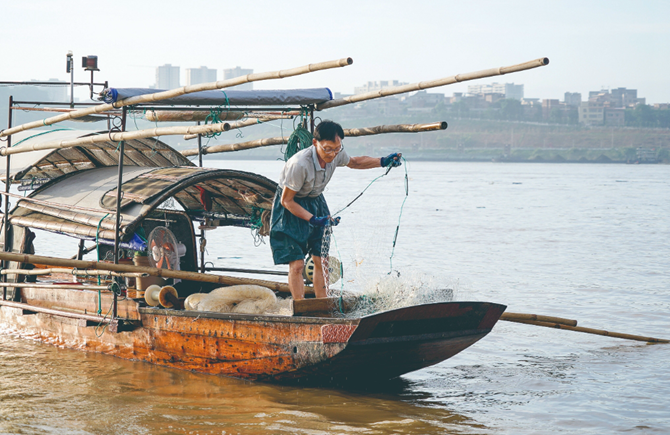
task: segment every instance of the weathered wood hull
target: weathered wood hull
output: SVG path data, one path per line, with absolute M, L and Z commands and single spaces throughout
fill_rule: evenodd
M 119 312 L 127 315 L 126 327 L 113 332 L 89 321 L 46 313 L 36 313 L 16 307 L 0 306 L 0 325 L 21 335 L 64 347 L 102 353 L 128 359 L 144 361 L 160 365 L 212 374 L 257 380 L 292 382 L 299 380 L 321 381 L 370 380 L 387 379 L 444 361 L 487 335 L 506 307 L 497 304 L 476 302 L 452 302 L 408 307 L 355 319 L 243 315 L 171 310 L 139 307 L 135 301 L 128 300 L 119 305 Z M 91 295 L 80 291 L 55 290 L 60 295 L 58 304 L 66 306 L 66 301 L 79 301 L 79 308 L 69 308 L 92 313 Z M 24 291 L 24 301 L 36 307 L 48 305 L 40 292 Z

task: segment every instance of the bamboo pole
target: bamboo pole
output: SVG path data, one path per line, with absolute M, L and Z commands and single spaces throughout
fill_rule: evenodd
M 33 198 L 6 192 L 0 192 L 0 195 L 5 196 L 9 198 L 16 198 L 20 200 L 16 203 L 26 201 L 31 203 L 40 204 L 51 206 L 55 208 L 62 207 L 63 205 L 59 203 L 44 200 L 40 200 Z M 113 210 L 109 210 L 97 209 L 72 205 L 67 205 L 68 209 L 86 211 L 103 214 L 109 214 L 112 216 L 117 213 Z
M 40 283 L 10 283 L 0 282 L 0 287 L 32 288 L 47 289 L 51 289 L 55 288 L 62 289 L 87 290 L 100 290 L 107 291 L 109 290 L 108 286 L 104 286 L 76 284 L 74 283 L 70 284 Z
M 513 322 L 519 320 L 528 320 L 545 322 L 563 324 L 569 326 L 577 326 L 577 320 L 567 319 L 557 317 L 538 315 L 534 314 L 516 313 L 504 312 L 500 318 L 500 320 L 511 321 Z
M 316 109 L 322 110 L 367 100 L 432 88 L 439 87 L 465 81 L 517 72 L 544 66 L 549 64 L 549 59 L 545 57 L 519 64 L 506 67 L 495 68 L 467 73 L 457 75 L 435 80 L 382 89 L 377 91 L 354 95 L 335 100 L 331 100 L 323 103 L 317 104 Z
M 345 129 L 344 131 L 345 137 L 352 137 L 391 133 L 414 133 L 426 131 L 442 130 L 447 128 L 447 122 L 434 122 L 436 123 L 418 124 L 385 125 L 365 128 Z M 206 147 L 202 149 L 202 154 L 211 154 L 223 152 L 229 152 L 260 147 L 284 144 L 288 142 L 288 136 L 284 137 L 278 137 L 268 138 L 233 144 L 225 144 Z M 197 155 L 198 149 L 191 149 L 180 152 L 186 157 Z
M 71 140 L 45 142 L 0 149 L 0 155 L 7 155 L 23 153 L 39 150 L 50 149 L 57 149 L 88 145 L 112 141 L 117 142 L 155 137 L 169 135 L 198 134 L 205 134 L 222 132 L 230 130 L 230 123 L 219 123 L 198 126 L 178 127 L 162 127 L 140 130 L 129 132 L 120 132 L 90 136 Z
M 260 115 L 240 121 L 230 123 L 230 130 L 242 128 L 253 125 L 259 124 L 273 120 L 280 119 L 292 119 L 293 117 L 289 115 L 271 115 L 267 116 L 261 115 Z M 182 136 L 184 140 L 189 140 L 197 138 L 200 135 L 196 134 L 190 134 Z
M 242 128 L 253 125 L 257 125 L 266 121 L 260 118 L 249 118 L 244 120 L 229 123 L 229 130 Z M 198 137 L 198 134 L 188 134 L 183 136 L 184 139 L 187 140 L 193 139 Z
M 107 276 L 143 278 L 150 276 L 146 273 L 130 272 L 118 272 L 98 270 L 78 270 L 66 268 L 49 268 L 45 269 L 4 269 L 0 271 L 0 275 L 13 274 L 28 275 L 32 276 L 49 275 L 54 273 L 69 274 L 77 276 Z
M 211 114 L 211 112 L 205 111 L 180 111 L 158 110 L 149 110 L 145 113 L 145 117 L 148 121 L 155 122 L 184 122 L 205 121 Z M 232 121 L 241 119 L 248 115 L 243 111 L 222 111 L 221 114 L 220 119 L 227 121 Z
M 0 252 L 0 260 L 13 261 L 21 263 L 42 264 L 53 266 L 61 266 L 82 269 L 105 270 L 119 272 L 131 272 L 146 273 L 152 276 L 156 276 L 164 278 L 174 278 L 178 279 L 227 285 L 240 285 L 247 284 L 258 285 L 269 288 L 273 290 L 286 293 L 290 292 L 288 284 L 270 281 L 246 278 L 240 278 L 221 275 L 215 275 L 184 271 L 146 267 L 90 261 L 65 259 L 61 258 L 5 252 Z
M 114 319 L 110 317 L 105 317 L 87 314 L 82 314 L 65 311 L 46 308 L 22 303 L 12 302 L 4 300 L 0 300 L 0 306 L 4 305 L 9 307 L 22 309 L 27 311 L 44 313 L 58 316 L 86 320 L 101 323 L 110 323 L 114 321 Z
M 206 121 L 211 114 L 211 111 L 193 111 L 195 110 L 183 111 L 155 110 L 149 110 L 145 113 L 145 117 L 148 121 L 155 122 L 183 122 Z M 234 121 L 246 118 L 258 118 L 260 117 L 270 119 L 290 119 L 294 116 L 300 115 L 300 111 L 278 112 L 256 112 L 234 111 L 221 111 L 219 115 L 220 120 L 225 121 Z
M 54 207 L 34 203 L 25 201 L 19 201 L 20 207 L 40 213 L 94 227 L 99 227 L 106 230 L 115 231 L 115 223 L 107 220 L 101 220 L 101 216 L 93 216 L 83 213 L 79 213 Z
M 78 110 L 42 120 L 28 123 L 0 131 L 0 137 L 4 137 L 18 132 L 54 124 L 60 122 L 123 107 L 152 102 L 173 98 L 186 94 L 208 90 L 214 90 L 226 88 L 251 82 L 285 78 L 309 73 L 317 71 L 347 66 L 353 63 L 353 58 L 342 58 L 342 59 L 312 64 L 294 68 L 269 72 L 251 74 L 221 81 L 187 86 L 171 90 L 131 97 L 109 104 L 102 104 L 92 107 Z
M 429 123 L 425 124 L 410 124 L 388 125 L 384 125 L 372 127 L 347 129 L 345 132 L 345 137 L 355 137 L 373 135 L 391 133 L 414 133 L 430 131 L 443 130 L 447 129 L 447 122 L 442 121 L 442 122 Z
M 616 338 L 654 343 L 670 343 L 670 340 L 627 334 L 595 329 L 568 325 L 560 323 L 556 323 L 531 320 L 514 319 L 516 320 L 506 319 L 506 320 L 518 323 L 527 324 L 537 326 L 560 329 L 605 336 Z

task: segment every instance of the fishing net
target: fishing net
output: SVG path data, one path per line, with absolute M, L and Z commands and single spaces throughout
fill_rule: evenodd
M 351 201 L 351 189 L 346 196 L 330 198 L 329 202 L 334 205 L 330 210 L 339 210 L 332 215 L 342 217 L 341 224 L 335 227 L 327 226 L 323 237 L 321 257 L 323 282 L 328 282 L 327 257 L 332 256 L 340 260 L 342 278 L 328 288 L 327 295 L 333 297 L 357 297 L 359 301 L 354 308 L 346 313 L 347 317 L 355 317 L 412 305 L 451 301 L 458 283 L 435 279 L 430 274 L 410 266 L 411 262 L 406 258 L 410 250 L 401 250 L 401 258 L 395 257 L 395 247 L 404 243 L 411 245 L 411 240 L 403 240 L 403 227 L 409 222 L 402 222 L 402 210 L 409 193 L 408 188 L 409 179 L 406 170 L 393 170 L 388 177 L 379 176 L 364 189 L 365 195 L 356 201 Z

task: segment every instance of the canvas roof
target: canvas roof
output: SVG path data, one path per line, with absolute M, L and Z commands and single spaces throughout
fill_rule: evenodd
M 44 178 L 55 179 L 70 173 L 89 169 L 112 166 L 118 166 L 117 142 L 108 141 L 99 143 L 62 149 L 33 151 L 28 153 L 15 154 L 10 157 L 10 175 L 15 181 L 28 178 Z M 154 138 L 134 139 L 125 141 L 124 166 L 152 167 L 169 166 L 193 166 L 192 162 L 168 145 Z M 12 134 L 12 146 L 57 141 L 72 140 L 92 135 L 107 134 L 107 132 L 95 132 L 88 130 L 56 129 L 52 130 L 33 130 Z M 6 156 L 0 156 L 0 176 L 4 181 L 6 169 Z
M 168 199 L 173 198 L 191 215 L 209 214 L 228 221 L 228 225 L 246 226 L 250 218 L 271 209 L 277 184 L 262 176 L 247 172 L 222 169 L 210 169 L 191 166 L 158 168 L 142 167 L 124 167 L 123 195 L 121 217 L 122 240 L 128 240 L 144 218 Z M 100 232 L 99 224 L 105 215 L 115 210 L 117 178 L 117 168 L 107 167 L 74 173 L 46 185 L 34 192 L 30 197 L 42 201 L 44 205 L 22 206 L 26 202 L 19 201 L 10 218 L 13 224 L 50 230 L 77 236 L 94 236 Z M 104 227 L 111 231 L 101 235 L 108 238 L 113 229 L 111 218 Z M 208 201 L 202 199 L 204 190 L 211 201 L 210 211 L 204 210 Z

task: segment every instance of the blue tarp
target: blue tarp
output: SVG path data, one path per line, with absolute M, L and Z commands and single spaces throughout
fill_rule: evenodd
M 225 89 L 192 93 L 169 99 L 147 103 L 153 106 L 162 105 L 180 105 L 227 106 L 276 106 L 318 104 L 334 99 L 332 93 L 329 88 L 313 88 L 311 89 L 271 90 L 232 90 Z M 107 103 L 111 103 L 134 96 L 162 92 L 160 89 L 136 88 L 107 88 L 100 94 L 100 98 Z

